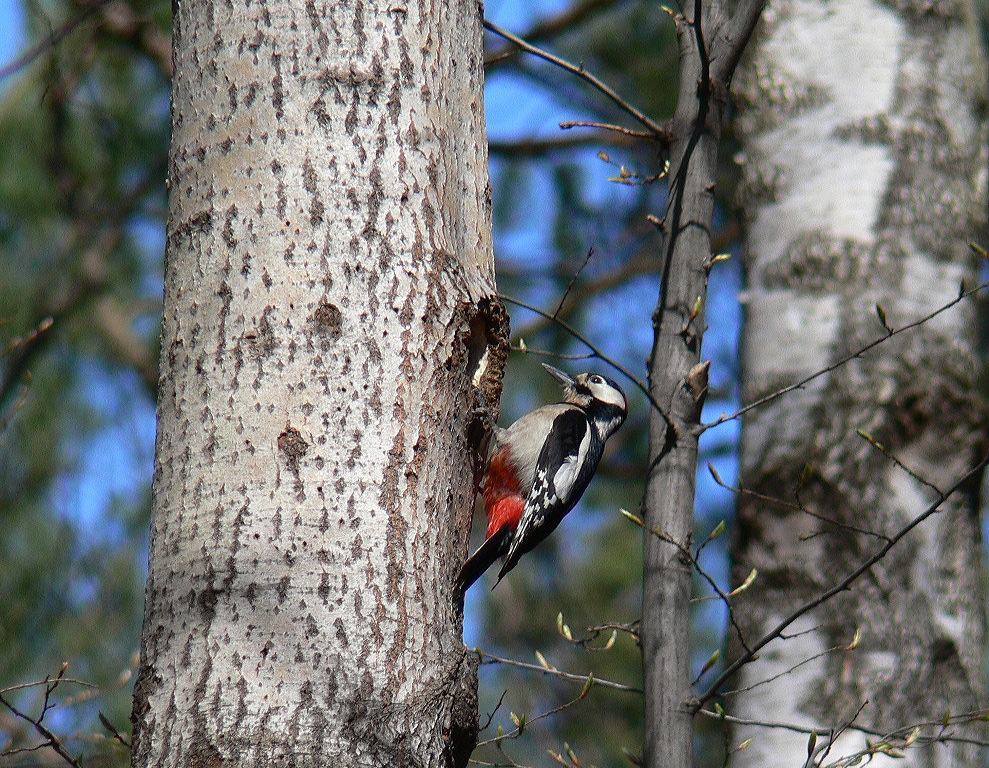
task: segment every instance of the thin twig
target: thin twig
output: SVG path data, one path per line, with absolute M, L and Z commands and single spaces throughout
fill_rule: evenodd
M 802 660 L 787 669 L 767 678 L 758 681 L 750 685 L 744 687 L 721 692 L 719 695 L 726 697 L 742 693 L 748 692 L 754 689 L 773 682 L 818 659 L 840 650 L 846 649 L 848 646 L 838 645 L 824 650 Z
M 532 42 L 545 40 L 558 34 L 570 32 L 578 25 L 595 14 L 616 4 L 617 0 L 584 0 L 574 4 L 556 16 L 541 20 L 527 30 L 522 37 Z M 488 54 L 485 58 L 484 64 L 486 72 L 489 72 L 502 62 L 516 54 L 518 50 L 512 45 L 507 45 L 502 48 Z
M 568 152 L 580 148 L 607 145 L 621 148 L 630 146 L 632 141 L 602 131 L 582 136 L 563 136 L 522 138 L 509 141 L 489 141 L 488 146 L 489 154 L 515 158 L 539 158 L 557 152 Z
M 903 471 L 918 482 L 932 490 L 936 493 L 941 493 L 940 489 L 933 483 L 920 476 L 917 472 L 910 468 L 870 434 L 858 428 L 856 432 L 860 437 L 879 451 L 887 458 Z
M 478 731 L 482 732 L 489 727 L 495 715 L 501 706 L 508 691 L 506 688 L 501 695 L 496 705 L 488 715 L 487 720 L 483 726 L 479 727 Z
M 491 738 L 481 741 L 476 744 L 476 748 L 494 743 L 499 744 L 505 740 L 517 738 L 527 728 L 533 723 L 556 714 L 574 705 L 584 698 L 589 691 L 589 685 L 586 685 L 575 698 L 549 710 L 533 717 L 520 720 L 520 724 L 513 730 Z M 592 682 L 597 682 L 595 678 Z
M 7 708 L 12 714 L 32 725 L 37 732 L 48 741 L 44 746 L 48 746 L 65 761 L 76 768 L 82 768 L 81 764 L 78 759 L 69 754 L 60 740 L 55 734 L 44 725 L 40 718 L 36 719 L 22 712 L 0 695 L 0 704 Z
M 494 33 L 513 43 L 522 49 L 559 67 L 579 77 L 605 95 L 620 108 L 626 112 L 651 131 L 657 140 L 669 142 L 673 139 L 672 130 L 667 126 L 663 126 L 657 123 L 620 96 L 611 88 L 602 81 L 584 70 L 582 66 L 578 67 L 563 59 L 533 45 L 493 23 L 484 19 L 484 27 Z
M 730 715 L 724 712 L 701 708 L 697 713 L 706 717 L 737 725 L 744 725 L 770 729 L 784 730 L 807 735 L 814 733 L 821 734 L 822 729 L 781 721 L 750 719 Z M 902 726 L 891 732 L 885 732 L 866 726 L 851 724 L 846 728 L 871 736 L 881 737 L 885 739 L 898 738 L 898 734 L 908 734 L 917 728 L 943 725 L 943 721 L 928 721 Z M 968 743 L 989 747 L 989 741 L 953 736 L 939 737 L 919 735 L 916 744 L 926 744 L 936 742 L 955 742 Z M 961 724 L 985 719 L 989 714 L 989 710 L 982 709 L 961 714 L 951 718 L 951 724 Z
M 807 763 L 808 768 L 812 768 L 815 764 L 815 753 L 820 753 L 821 757 L 817 761 L 818 766 L 827 757 L 838 738 L 847 730 L 852 727 L 855 721 L 868 703 L 866 699 L 848 720 L 836 729 L 832 729 L 826 744 L 819 745 L 816 750 L 812 750 L 808 757 Z
M 951 497 L 957 490 L 977 476 L 989 463 L 988 454 L 954 483 L 923 511 L 904 526 L 887 542 L 870 557 L 837 584 L 799 607 L 755 643 L 750 651 L 744 653 L 724 670 L 718 678 L 696 699 L 689 704 L 691 712 L 696 712 L 709 700 L 717 694 L 728 679 L 743 666 L 751 661 L 756 653 L 775 639 L 796 620 L 841 592 L 847 590 L 850 585 L 882 559 L 901 540 L 915 528 L 935 513 L 947 499 Z
M 0 81 L 16 73 L 29 65 L 43 54 L 51 50 L 73 31 L 94 12 L 104 5 L 108 0 L 94 0 L 74 17 L 66 22 L 56 30 L 52 31 L 47 37 L 13 61 L 0 69 Z
M 51 681 L 50 677 L 45 679 L 27 683 L 23 683 L 14 685 L 0 689 L 0 695 L 11 693 L 16 691 L 34 687 L 47 686 Z M 80 685 L 92 689 L 98 689 L 98 686 L 89 682 L 72 678 L 61 677 L 60 682 Z
M 603 631 L 622 632 L 628 634 L 637 645 L 641 646 L 641 639 L 639 631 L 639 626 L 642 620 L 636 620 L 626 623 L 607 623 L 588 627 L 587 632 L 592 633 L 589 637 L 573 642 L 591 650 L 603 650 L 601 649 L 591 648 L 588 644 L 599 636 Z
M 779 389 L 744 406 L 731 414 L 723 415 L 713 422 L 701 424 L 699 428 L 702 432 L 719 425 L 736 419 L 749 411 L 773 401 L 788 393 L 802 388 L 812 381 L 833 371 L 860 357 L 896 335 L 920 326 L 953 307 L 968 297 L 989 287 L 989 280 L 970 289 L 960 291 L 957 297 L 920 319 L 898 328 L 890 330 L 887 333 L 826 367 L 815 372 L 795 383 Z
M 738 637 L 739 641 L 745 650 L 750 651 L 741 628 L 736 619 L 729 596 L 720 589 L 715 581 L 700 564 L 698 557 L 691 551 L 689 546 L 679 542 L 673 537 L 663 531 L 647 525 L 643 519 L 629 513 L 625 510 L 620 510 L 624 517 L 661 540 L 672 545 L 680 552 L 682 557 L 704 578 L 726 606 L 730 622 Z M 698 675 L 698 680 L 703 675 Z M 694 680 L 694 684 L 698 681 Z
M 568 680 L 585 684 L 590 680 L 596 685 L 626 692 L 642 694 L 642 689 L 632 686 L 599 678 L 591 674 L 587 675 L 576 674 L 519 661 L 496 656 L 477 648 L 472 649 L 478 656 L 482 664 L 490 664 L 494 663 L 512 666 L 555 676 Z
M 713 465 L 709 462 L 708 467 L 715 482 L 721 487 L 738 495 L 743 495 L 793 511 L 798 511 L 813 518 L 842 529 L 869 536 L 888 542 L 889 537 L 871 530 L 848 524 L 809 509 L 798 499 L 797 503 L 787 501 L 745 488 L 741 486 L 735 487 L 723 481 L 713 468 Z
M 718 597 L 725 606 L 727 610 L 730 623 L 732 627 L 735 631 L 739 641 L 745 651 L 750 651 L 749 647 L 746 642 L 743 632 L 735 616 L 734 609 L 729 596 L 720 589 L 715 581 L 700 565 L 699 560 L 694 560 L 694 565 L 695 569 L 708 583 L 716 593 Z
M 554 320 L 558 317 L 575 283 L 595 253 L 592 245 L 588 251 L 581 265 L 571 278 L 563 294 L 557 307 L 552 316 Z
M 580 360 L 592 359 L 596 357 L 593 353 L 573 354 L 565 354 L 546 350 L 531 348 L 523 344 L 515 346 L 511 346 L 512 351 L 516 351 L 525 354 L 531 354 L 563 360 L 575 361 Z
M 561 129 L 566 130 L 577 127 L 581 127 L 596 128 L 609 131 L 617 132 L 631 137 L 656 139 L 655 135 L 650 132 L 639 131 L 614 124 L 591 121 L 563 121 L 558 124 Z

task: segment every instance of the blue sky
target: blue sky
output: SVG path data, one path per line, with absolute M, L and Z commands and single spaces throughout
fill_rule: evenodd
M 24 23 L 23 10 L 20 3 L 9 0 L 0 3 L 0 69 L 14 59 L 23 44 L 24 36 Z M 4 83 L 0 83 L 0 88 L 4 87 Z

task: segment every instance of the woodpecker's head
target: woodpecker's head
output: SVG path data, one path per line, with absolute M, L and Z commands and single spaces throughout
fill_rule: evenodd
M 543 362 L 543 366 L 563 387 L 565 401 L 584 408 L 595 423 L 601 436 L 605 439 L 621 426 L 627 415 L 628 409 L 627 399 L 622 389 L 614 380 L 596 373 L 583 373 L 573 377 Z

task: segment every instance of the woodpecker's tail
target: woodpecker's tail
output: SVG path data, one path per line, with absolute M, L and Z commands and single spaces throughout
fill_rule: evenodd
M 485 541 L 467 560 L 464 564 L 457 579 L 456 586 L 456 594 L 462 597 L 470 586 L 504 553 L 511 538 L 511 529 L 507 525 L 489 537 Z

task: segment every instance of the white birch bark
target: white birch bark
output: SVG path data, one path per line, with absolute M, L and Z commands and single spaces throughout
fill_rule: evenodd
M 223 3 L 178 2 L 175 15 L 173 115 L 165 299 L 150 564 L 140 671 L 135 693 L 134 766 L 441 766 L 465 764 L 476 732 L 476 674 L 461 640 L 460 611 L 451 601 L 451 585 L 466 548 L 474 497 L 472 457 L 479 431 L 468 415 L 480 404 L 496 407 L 504 354 L 505 317 L 495 296 L 482 93 L 480 8 L 474 3 L 232 1 Z
M 874 305 L 881 304 L 892 327 L 905 325 L 957 296 L 962 282 L 977 278 L 967 241 L 980 239 L 986 201 L 981 58 L 968 3 L 862 0 L 778 0 L 769 4 L 740 88 L 747 100 L 740 123 L 745 181 L 740 199 L 749 221 L 743 348 L 743 402 L 748 402 L 814 372 L 883 333 Z M 774 681 L 728 699 L 731 714 L 751 719 L 789 722 L 826 732 L 865 706 L 855 723 L 883 731 L 983 706 L 984 627 L 977 486 L 958 494 L 852 589 L 787 630 L 796 637 L 770 645 L 735 680 L 743 689 L 818 657 Z M 975 306 L 967 302 L 746 418 L 741 441 L 743 485 L 793 502 L 796 487 L 806 508 L 844 524 L 890 536 L 930 503 L 933 494 L 855 433 L 864 429 L 923 477 L 944 488 L 978 462 L 986 448 L 983 412 L 972 392 L 977 362 Z M 757 638 L 801 603 L 836 582 L 882 543 L 874 537 L 744 497 L 740 499 L 735 577 L 758 567 L 760 577 L 735 607 L 750 638 Z M 807 736 L 778 729 L 738 728 L 734 740 L 753 738 L 750 748 L 736 754 L 732 765 L 797 768 L 807 760 Z M 958 743 L 907 749 L 905 761 L 880 756 L 870 765 L 937 766 L 980 764 L 979 748 Z M 832 750 L 829 761 L 863 748 L 866 737 L 849 731 Z M 851 641 L 857 629 L 863 634 L 856 650 L 820 653 Z M 976 727 L 957 726 L 957 736 L 979 734 Z

